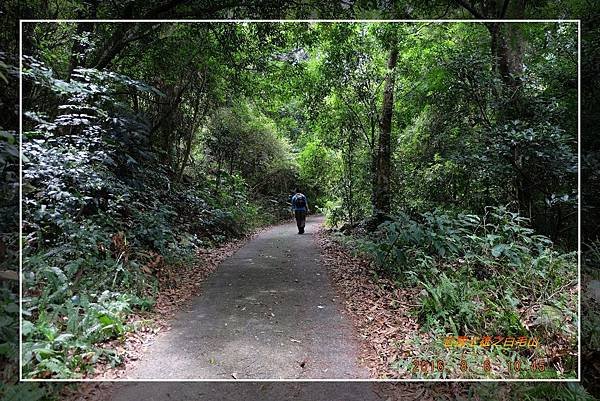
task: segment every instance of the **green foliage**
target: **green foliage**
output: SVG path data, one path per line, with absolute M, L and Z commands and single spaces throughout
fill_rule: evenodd
M 126 316 L 137 302 L 128 295 L 106 291 L 101 294 L 76 295 L 58 304 L 48 303 L 43 305 L 44 309 L 23 311 L 25 316 L 37 316 L 35 323 L 25 318 L 22 323 L 24 336 L 22 361 L 28 377 L 53 377 L 76 378 L 86 371 L 101 357 L 114 364 L 120 363 L 120 359 L 113 351 L 91 345 L 113 338 L 121 336 L 130 329 L 124 322 Z
M 425 213 L 414 218 L 401 214 L 382 224 L 368 241 L 359 241 L 362 249 L 372 256 L 380 273 L 394 278 L 399 286 L 423 286 L 418 314 L 425 330 L 441 330 L 458 335 L 464 333 L 500 332 L 509 335 L 522 335 L 533 332 L 546 338 L 556 335 L 564 336 L 573 342 L 576 336 L 575 294 L 564 289 L 574 288 L 577 281 L 576 256 L 572 253 L 562 253 L 554 249 L 549 238 L 534 233 L 528 226 L 528 220 L 504 207 L 489 207 L 485 216 L 459 214 L 454 216 L 439 212 Z M 539 308 L 534 320 L 528 320 L 525 312 L 535 305 Z
M 582 352 L 586 355 L 593 355 L 600 350 L 600 272 L 598 266 L 600 266 L 600 242 L 595 241 L 584 246 L 584 251 L 582 256 L 581 279 L 582 312 L 581 315 L 581 342 Z M 586 366 L 587 360 L 582 360 L 582 366 Z M 586 370 L 589 368 L 584 368 L 584 376 Z
M 94 348 L 93 343 L 121 336 L 127 328 L 123 321 L 131 309 L 150 306 L 159 284 L 148 262 L 157 255 L 172 266 L 189 261 L 197 247 L 213 245 L 288 215 L 288 192 L 298 184 L 326 216 L 328 225 L 365 228 L 360 221 L 372 215 L 380 148 L 379 136 L 390 43 L 398 45 L 392 125 L 392 169 L 389 175 L 393 215 L 362 246 L 373 256 L 378 273 L 394 278 L 399 284 L 422 286 L 419 314 L 424 327 L 441 332 L 501 330 L 507 333 L 541 332 L 572 339 L 575 321 L 573 294 L 567 290 L 574 284 L 574 246 L 576 193 L 576 36 L 573 24 L 501 25 L 496 34 L 484 24 L 300 24 L 130 24 L 121 31 L 108 24 L 32 24 L 32 57 L 25 57 L 24 230 L 28 320 L 32 325 L 27 341 L 43 351 L 30 353 L 25 372 L 33 377 L 77 376 L 86 372 L 90 360 L 113 357 Z M 0 163 L 14 157 L 14 132 L 2 131 Z M 356 12 L 377 16 L 379 11 L 361 2 L 349 6 Z M 73 328 L 63 325 L 64 316 L 78 316 L 89 310 L 89 319 L 73 318 Z M 496 52 L 505 47 L 511 60 Z M 533 305 L 536 316 L 524 316 Z M 91 30 L 74 36 L 78 28 Z M 511 205 L 509 209 L 486 205 Z
M 334 201 L 330 200 L 325 203 L 325 205 L 319 208 L 319 212 L 323 213 L 326 217 L 325 221 L 327 226 L 332 227 L 337 227 L 341 222 L 345 221 L 346 217 L 347 217 L 341 201 L 339 200 Z
M 3 397 L 3 400 L 9 401 L 32 400 L 30 401 L 48 400 L 52 400 L 56 398 L 53 392 L 53 387 L 59 387 L 51 384 L 43 387 L 38 384 L 40 383 L 19 383 L 19 385 L 14 386 L 10 386 L 4 382 L 0 382 L 0 393 Z
M 18 336 L 19 308 L 15 293 L 5 286 L 1 286 L 0 289 L 0 307 L 2 311 L 2 315 L 0 319 L 0 359 L 7 361 L 14 361 L 18 360 L 18 345 L 14 341 Z
M 229 174 L 233 180 L 230 187 L 235 190 L 247 185 L 263 195 L 275 195 L 284 193 L 290 189 L 290 181 L 295 175 L 295 166 L 291 157 L 289 143 L 279 135 L 273 121 L 258 111 L 249 102 L 240 102 L 233 108 L 221 108 L 215 111 L 211 117 L 203 143 L 206 160 L 214 166 L 216 179 L 216 190 L 219 190 L 224 174 Z
M 24 301 L 24 375 L 34 378 L 76 378 L 91 372 L 99 359 L 114 364 L 120 363 L 120 357 L 110 350 L 95 344 L 122 337 L 129 328 L 124 321 L 134 309 L 150 308 L 159 285 L 152 263 L 158 256 L 166 266 L 192 262 L 198 246 L 209 246 L 242 235 L 256 226 L 257 207 L 250 203 L 244 178 L 238 175 L 221 174 L 224 186 L 216 193 L 210 190 L 210 177 L 198 173 L 193 184 L 176 180 L 174 172 L 160 163 L 160 153 L 153 149 L 149 122 L 133 112 L 126 102 L 116 100 L 118 91 L 130 90 L 157 95 L 156 89 L 119 74 L 86 69 L 76 69 L 68 82 L 55 77 L 51 70 L 35 59 L 28 58 L 24 76 L 55 101 L 55 107 L 42 113 L 31 109 L 26 111 L 28 128 L 23 145 L 24 163 L 24 193 L 23 210 L 25 246 L 23 258 L 26 294 Z M 260 138 L 266 131 L 252 131 L 253 125 L 248 132 Z M 269 167 L 280 154 L 270 154 Z
M 319 140 L 305 145 L 302 150 L 297 156 L 297 161 L 300 173 L 299 180 L 303 191 L 309 195 L 311 199 L 315 198 L 312 203 L 317 207 L 328 207 L 324 203 L 328 201 L 327 197 L 322 195 L 335 193 L 336 184 L 338 183 L 340 174 L 339 168 L 340 160 L 334 152 L 326 148 Z
M 481 319 L 482 314 L 485 309 L 484 301 L 479 297 L 486 292 L 489 288 L 473 288 L 471 283 L 456 282 L 448 278 L 445 273 L 441 273 L 435 280 L 435 284 L 428 282 L 426 277 L 422 284 L 426 294 L 423 298 L 420 311 L 420 315 L 424 321 L 424 325 L 425 329 L 437 326 L 441 322 L 450 332 L 457 333 L 462 332 L 463 327 L 475 331 L 485 324 Z M 500 320 L 495 324 L 500 323 L 504 326 L 507 322 Z M 519 325 L 516 330 L 523 330 Z M 510 331 L 514 331 L 514 327 L 510 327 Z
M 436 25 L 408 24 L 397 27 L 399 58 L 397 68 L 392 136 L 393 168 L 391 182 L 393 212 L 423 213 L 438 208 L 476 214 L 484 213 L 484 206 L 514 202 L 518 211 L 529 218 L 535 230 L 572 249 L 576 241 L 576 148 L 577 134 L 575 120 L 576 91 L 572 84 L 576 75 L 574 24 L 532 24 L 512 25 L 519 37 L 511 37 L 522 49 L 517 56 L 524 67 L 513 78 L 515 87 L 508 88 L 508 79 L 501 74 L 490 55 L 493 39 L 485 25 L 457 23 Z M 311 96 L 296 96 L 312 111 L 309 121 L 297 120 L 305 132 L 301 154 L 335 155 L 332 169 L 314 168 L 306 162 L 300 170 L 305 181 L 319 186 L 330 200 L 342 199 L 347 221 L 356 222 L 372 214 L 371 200 L 373 188 L 386 61 L 386 42 L 392 31 L 383 24 L 336 24 L 313 27 L 320 40 L 312 46 L 301 85 L 320 88 L 320 101 Z M 319 143 L 318 154 L 313 148 Z
M 19 187 L 18 170 L 19 145 L 17 132 L 18 128 L 17 98 L 18 92 L 18 69 L 14 66 L 19 63 L 9 54 L 0 51 L 0 270 L 3 274 L 0 283 L 0 398 L 17 400 L 20 395 L 14 384 L 18 382 L 18 324 L 19 320 L 18 277 L 18 248 L 19 202 L 18 191 Z
M 532 400 L 530 401 L 543 399 L 559 401 L 591 401 L 597 399 L 587 392 L 585 388 L 576 383 L 568 383 L 558 386 L 553 383 L 540 383 L 538 384 L 526 384 L 515 386 L 515 399 Z
M 372 250 L 379 265 L 386 269 L 388 273 L 406 273 L 414 262 L 409 262 L 407 255 L 411 255 L 414 261 L 415 250 L 434 258 L 445 260 L 463 259 L 464 265 L 472 268 L 484 266 L 490 269 L 490 273 L 502 274 L 512 269 L 520 268 L 534 256 L 544 257 L 544 250 L 552 244 L 545 236 L 535 235 L 533 230 L 527 226 L 528 220 L 504 207 L 490 207 L 482 218 L 476 215 L 459 214 L 455 217 L 438 211 L 422 213 L 415 221 L 405 214 L 400 214 L 392 220 L 384 223 L 380 226 Z M 537 266 L 537 259 L 530 263 Z

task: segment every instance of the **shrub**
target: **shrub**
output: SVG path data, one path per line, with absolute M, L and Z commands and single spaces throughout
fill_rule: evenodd
M 362 249 L 372 255 L 377 272 L 394 279 L 399 286 L 421 286 L 422 290 L 416 311 L 424 331 L 460 335 L 524 335 L 537 336 L 566 347 L 575 346 L 577 334 L 576 294 L 577 276 L 576 254 L 557 251 L 548 238 L 536 234 L 528 226 L 528 220 L 504 207 L 488 207 L 484 216 L 458 214 L 453 216 L 437 211 L 412 217 L 401 214 L 382 224 L 370 238 L 360 241 Z M 567 358 L 562 362 L 570 366 L 575 362 Z
M 124 322 L 125 317 L 131 310 L 132 299 L 126 295 L 106 291 L 101 294 L 74 296 L 68 301 L 58 304 L 48 304 L 34 314 L 31 309 L 25 311 L 24 316 L 36 316 L 34 321 L 24 319 L 22 325 L 24 338 L 22 360 L 27 377 L 35 377 L 48 378 L 57 376 L 63 378 L 75 378 L 90 370 L 90 365 L 96 362 L 100 357 L 106 357 L 113 365 L 121 361 L 113 351 L 93 346 L 93 344 L 123 335 L 128 329 Z
M 173 266 L 192 261 L 199 246 L 210 246 L 240 235 L 253 227 L 258 208 L 249 198 L 244 179 L 236 175 L 222 174 L 224 183 L 216 193 L 209 179 L 199 173 L 194 182 L 183 182 L 170 168 L 159 161 L 161 152 L 150 145 L 150 123 L 134 112 L 116 93 L 134 91 L 159 93 L 153 88 L 116 73 L 86 69 L 76 69 L 69 82 L 55 78 L 52 72 L 37 60 L 26 57 L 23 75 L 28 84 L 33 84 L 52 100 L 53 107 L 45 113 L 27 109 L 23 146 L 23 233 L 25 237 L 23 253 L 24 293 L 23 367 L 25 376 L 33 378 L 75 378 L 87 374 L 99 359 L 114 364 L 120 360 L 114 352 L 98 346 L 102 342 L 122 336 L 129 329 L 125 323 L 127 316 L 135 309 L 150 308 L 159 285 L 171 285 L 160 280 L 161 270 L 157 263 Z

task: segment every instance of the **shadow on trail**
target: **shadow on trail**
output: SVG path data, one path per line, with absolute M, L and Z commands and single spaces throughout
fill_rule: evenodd
M 305 235 L 298 235 L 294 223 L 281 224 L 262 233 L 225 261 L 203 285 L 202 293 L 187 311 L 182 311 L 172 323 L 172 329 L 158 336 L 155 342 L 148 347 L 143 358 L 128 377 L 138 379 L 342 379 L 368 378 L 368 371 L 358 366 L 358 348 L 350 322 L 344 315 L 327 277 L 314 236 L 322 221 L 322 217 L 308 217 Z

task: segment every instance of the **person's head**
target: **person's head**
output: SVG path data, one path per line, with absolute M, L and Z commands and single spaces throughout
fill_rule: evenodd
M 296 187 L 294 190 L 294 193 L 300 193 L 300 191 L 301 193 L 300 188 Z

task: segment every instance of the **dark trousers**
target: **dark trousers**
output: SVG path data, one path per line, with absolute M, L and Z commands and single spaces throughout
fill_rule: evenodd
M 306 211 L 303 211 L 297 210 L 293 212 L 296 220 L 298 229 L 301 234 L 302 232 L 303 234 L 305 225 L 306 219 Z

